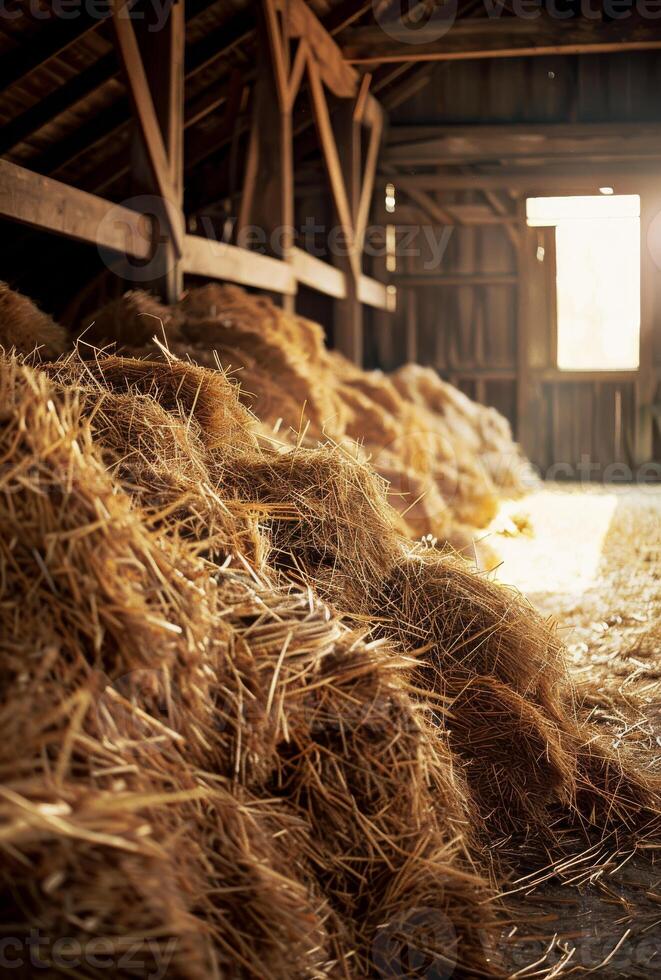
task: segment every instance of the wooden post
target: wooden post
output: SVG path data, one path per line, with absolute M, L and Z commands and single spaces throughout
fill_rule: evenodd
M 166 23 L 155 30 L 155 8 L 149 4 L 144 4 L 144 18 L 131 20 L 139 46 L 139 51 L 165 152 L 169 183 L 168 195 L 172 198 L 166 205 L 159 206 L 155 199 L 163 196 L 162 182 L 156 179 L 144 129 L 140 120 L 136 118 L 131 148 L 132 170 L 132 182 L 135 194 L 143 194 L 149 197 L 159 226 L 159 242 L 154 254 L 154 278 L 146 285 L 157 293 L 168 303 L 174 303 L 180 298 L 183 286 L 183 270 L 180 250 L 171 226 L 173 221 L 179 222 L 183 234 L 183 175 L 185 0 L 173 0 Z
M 415 289 L 409 289 L 405 291 L 405 336 L 406 362 L 411 363 L 417 362 L 418 357 L 417 314 L 417 293 Z
M 244 192 L 237 231 L 237 243 L 245 247 L 258 244 L 270 255 L 289 262 L 294 244 L 294 201 L 292 101 L 288 96 L 289 58 L 288 43 L 282 39 L 272 6 L 267 3 L 260 13 L 258 25 L 258 63 L 260 67 L 255 87 L 251 136 Z M 295 295 L 287 294 L 280 299 L 285 309 L 294 311 Z
M 345 299 L 336 301 L 334 311 L 334 346 L 353 362 L 362 366 L 363 358 L 363 310 L 358 295 L 358 283 L 351 257 L 347 255 L 335 256 L 335 262 L 345 273 L 347 287 Z M 339 158 L 344 178 L 351 220 L 354 227 L 360 203 L 362 162 L 361 157 L 361 125 L 355 118 L 353 102 L 345 101 L 336 114 L 337 123 L 335 128 Z M 346 222 L 337 214 L 338 223 L 346 228 Z M 345 251 L 348 244 L 353 248 L 353 244 L 342 241 L 342 250 Z
M 529 325 L 534 312 L 531 308 L 531 267 L 532 263 L 531 248 L 531 236 L 527 234 L 525 196 L 517 202 L 517 212 L 520 224 L 518 232 L 518 246 L 516 255 L 518 280 L 516 326 L 516 439 L 528 453 L 534 436 L 531 430 L 529 412 L 531 396 L 531 382 L 529 366 Z
M 654 235 L 648 240 L 650 225 L 661 211 L 661 197 L 650 190 L 641 194 L 641 304 L 640 335 L 640 361 L 635 386 L 634 451 L 634 465 L 639 465 L 653 459 L 654 423 L 651 408 L 657 384 L 655 368 L 654 331 L 658 311 L 661 307 L 661 272 L 657 264 L 661 260 L 661 256 L 653 244 L 659 241 L 659 235 Z

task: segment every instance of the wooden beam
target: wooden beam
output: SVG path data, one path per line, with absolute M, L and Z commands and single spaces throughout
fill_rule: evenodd
M 170 160 L 165 140 L 170 140 L 170 135 L 162 130 L 131 18 L 126 5 L 126 0 L 113 0 L 113 20 L 118 52 L 122 62 L 131 98 L 157 193 L 165 203 L 165 213 L 177 254 L 181 256 L 183 249 L 183 222 L 180 216 L 180 193 L 174 169 L 178 162 Z M 175 4 L 171 9 L 168 24 L 173 32 L 180 36 L 182 19 L 182 4 Z M 183 84 L 183 72 L 179 67 L 180 57 L 177 55 L 177 66 L 167 65 L 167 72 L 172 78 L 177 77 L 177 85 Z M 168 78 L 166 97 L 171 98 L 170 86 L 175 83 Z
M 6 154 L 16 145 L 99 88 L 119 73 L 119 65 L 115 54 L 111 51 L 55 89 L 24 112 L 10 121 L 0 133 L 0 154 Z M 209 6 L 214 0 L 187 0 L 186 7 L 187 19 L 191 21 Z M 50 49 L 56 52 L 49 57 L 62 56 L 67 48 L 56 49 L 58 42 L 57 36 L 51 27 L 49 34 Z M 21 75 L 25 78 L 26 52 L 23 46 L 19 49 Z M 6 60 L 3 64 L 3 77 L 11 77 L 11 66 Z M 71 44 L 77 42 L 82 35 L 71 33 Z M 30 51 L 35 57 L 39 57 L 39 51 L 33 46 Z M 97 16 L 95 25 L 100 26 L 101 21 Z M 50 59 L 44 59 L 36 66 Z M 70 26 L 72 21 L 65 21 Z
M 502 58 L 513 57 L 610 53 L 661 49 L 661 32 L 656 22 L 633 16 L 608 22 L 578 17 L 558 19 L 541 12 L 539 16 L 525 18 L 504 16 L 498 18 L 456 19 L 449 29 L 440 33 L 433 17 L 428 24 L 415 31 L 415 44 L 410 43 L 412 31 L 393 22 L 387 32 L 378 26 L 352 28 L 342 33 L 339 40 L 345 59 L 351 63 L 415 62 Z
M 525 215 L 519 215 L 519 217 L 513 219 L 506 205 L 494 191 L 486 190 L 482 193 L 493 210 L 493 215 L 498 221 L 503 223 L 505 231 L 513 248 L 517 251 L 519 247 L 520 239 L 520 228 L 522 223 L 525 219 Z
M 347 294 L 346 277 L 340 269 L 294 246 L 291 252 L 290 259 L 295 276 L 299 282 L 319 292 L 337 299 L 344 299 Z
M 185 0 L 180 0 L 170 7 L 166 21 L 156 31 L 155 12 L 147 7 L 144 18 L 137 19 L 134 24 L 122 17 L 119 7 L 115 23 L 120 52 L 128 79 L 136 114 L 131 151 L 131 182 L 133 194 L 138 198 L 145 195 L 145 205 L 153 213 L 159 228 L 160 245 L 154 257 L 153 274 L 146 286 L 170 303 L 178 302 L 183 290 L 183 272 L 179 261 L 183 250 L 183 120 L 184 85 L 185 16 Z
M 650 230 L 653 233 L 661 207 L 661 192 L 656 191 L 641 195 L 641 215 L 640 228 L 641 238 L 640 301 L 640 361 L 635 380 L 635 409 L 633 451 L 635 465 L 639 465 L 654 459 L 654 421 L 651 410 L 658 384 L 658 370 L 655 366 L 656 333 L 658 338 L 661 307 L 661 279 L 654 251 L 650 244 Z
M 274 0 L 263 0 L 258 23 L 258 60 L 261 68 L 253 92 L 253 115 L 244 191 L 237 227 L 237 242 L 241 245 L 248 230 L 255 227 L 260 230 L 270 253 L 276 257 L 287 260 L 293 244 L 294 207 L 293 144 L 288 41 L 284 38 L 278 20 Z M 293 309 L 290 292 L 285 294 L 284 304 L 286 308 Z
M 383 116 L 379 113 L 372 121 L 372 126 L 370 130 L 364 168 L 362 175 L 362 181 L 355 220 L 356 247 L 362 252 L 364 244 L 365 233 L 369 218 L 373 195 L 378 160 L 383 130 Z
M 327 140 L 334 152 L 329 160 L 327 148 L 323 140 L 325 160 L 331 186 L 336 183 L 344 197 L 339 200 L 334 186 L 334 199 L 336 216 L 342 228 L 345 241 L 349 250 L 347 254 L 336 254 L 335 261 L 346 277 L 346 297 L 334 304 L 333 345 L 358 366 L 363 364 L 363 311 L 358 293 L 362 269 L 362 244 L 358 242 L 356 226 L 361 192 L 361 167 L 362 161 L 361 126 L 356 117 L 356 106 L 354 101 L 345 100 L 338 109 L 332 135 Z M 339 206 L 343 199 L 346 210 L 346 217 Z
M 276 4 L 276 0 L 262 0 L 262 7 L 270 53 L 271 70 L 272 80 L 275 84 L 281 111 L 286 111 L 289 107 L 289 83 L 288 44 L 282 37 Z
M 416 126 L 390 127 L 387 145 L 382 156 L 383 162 L 390 165 L 415 166 L 434 164 L 466 164 L 494 160 L 513 160 L 535 158 L 550 162 L 557 157 L 576 160 L 582 157 L 649 157 L 656 160 L 661 152 L 661 126 L 657 123 L 621 123 L 532 124 L 453 126 Z
M 408 193 L 409 189 L 426 191 L 495 190 L 515 190 L 522 193 L 532 193 L 547 194 L 554 191 L 576 194 L 582 193 L 595 194 L 599 187 L 606 184 L 614 186 L 617 193 L 630 192 L 634 193 L 648 182 L 658 182 L 658 172 L 630 167 L 597 166 L 585 167 L 504 168 L 474 171 L 470 173 L 447 172 L 408 174 L 381 173 L 380 186 L 388 182 L 394 183 L 397 190 Z
M 45 21 L 37 35 L 26 43 L 19 34 L 19 47 L 14 51 L 4 54 L 2 60 L 2 70 L 0 94 L 4 94 L 12 86 L 24 83 L 34 70 L 65 54 L 67 50 L 88 34 L 100 27 L 105 18 L 91 15 L 82 3 L 74 19 L 52 16 Z
M 428 192 L 411 188 L 407 188 L 404 192 L 409 199 L 420 207 L 431 221 L 443 225 L 452 225 L 463 222 L 457 218 L 456 213 L 449 210 L 439 204 Z
M 378 309 L 393 312 L 396 305 L 396 293 L 391 290 L 389 292 L 387 285 L 367 275 L 361 274 L 357 287 L 357 299 L 361 303 Z
M 404 313 L 405 319 L 405 357 L 407 362 L 414 363 L 418 361 L 418 335 L 417 312 L 417 292 L 413 289 L 409 289 L 405 291 L 405 309 Z
M 323 19 L 324 26 L 331 35 L 335 35 L 348 27 L 365 13 L 372 8 L 373 0 L 341 0 L 341 2 L 333 6 L 329 12 Z
M 198 236 L 186 235 L 184 241 L 183 267 L 185 273 L 202 277 L 229 281 L 265 290 L 272 291 L 287 295 L 295 295 L 297 288 L 296 277 L 293 268 L 289 263 L 243 248 L 203 238 Z
M 305 39 L 314 55 L 323 84 L 339 98 L 354 98 L 358 92 L 359 78 L 357 71 L 347 64 L 340 49 L 327 30 L 303 0 L 281 0 L 281 6 L 285 13 L 286 28 L 290 38 Z
M 633 384 L 637 380 L 638 372 L 634 370 L 629 371 L 607 370 L 600 371 L 566 370 L 558 368 L 549 368 L 534 372 L 535 379 L 548 383 L 583 383 L 606 382 Z
M 336 210 L 346 241 L 349 252 L 349 261 L 356 281 L 360 274 L 360 262 L 355 247 L 355 239 L 353 209 L 348 195 L 339 154 L 324 92 L 320 71 L 315 61 L 311 57 L 308 61 L 308 76 L 315 120 Z M 353 126 L 353 116 L 350 122 Z
M 0 160 L 0 214 L 4 217 L 21 223 L 144 260 L 149 259 L 152 253 L 152 222 L 147 216 L 25 169 L 5 160 Z

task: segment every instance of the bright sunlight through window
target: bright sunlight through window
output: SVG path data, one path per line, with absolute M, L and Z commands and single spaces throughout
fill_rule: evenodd
M 640 197 L 636 195 L 530 198 L 527 202 L 528 224 L 532 226 L 556 226 L 557 335 L 557 366 L 566 370 L 636 370 L 639 365 L 640 301 Z

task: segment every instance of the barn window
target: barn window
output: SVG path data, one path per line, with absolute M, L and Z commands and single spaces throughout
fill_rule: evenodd
M 600 196 L 530 198 L 527 202 L 527 219 L 530 226 L 555 226 L 556 233 L 557 367 L 566 370 L 636 370 L 639 365 L 640 303 L 640 196 L 607 194 L 612 188 L 604 188 Z

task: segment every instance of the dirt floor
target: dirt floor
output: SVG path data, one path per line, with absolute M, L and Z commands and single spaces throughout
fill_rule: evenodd
M 635 752 L 640 764 L 661 771 L 661 488 L 617 486 L 579 488 L 574 485 L 550 485 L 508 508 L 496 521 L 490 539 L 503 560 L 495 576 L 520 588 L 543 614 L 555 619 L 566 637 L 575 685 L 584 698 L 584 712 L 612 738 L 614 746 Z M 535 870 L 529 879 L 512 882 L 514 911 L 527 913 L 529 935 L 520 926 L 509 935 L 514 944 L 506 958 L 514 977 L 542 977 L 589 973 L 602 977 L 661 977 L 661 847 L 644 842 L 635 847 L 623 840 L 597 840 L 587 851 L 585 839 L 567 834 L 565 867 L 556 865 L 539 872 L 541 855 L 528 854 L 523 844 L 520 871 Z

